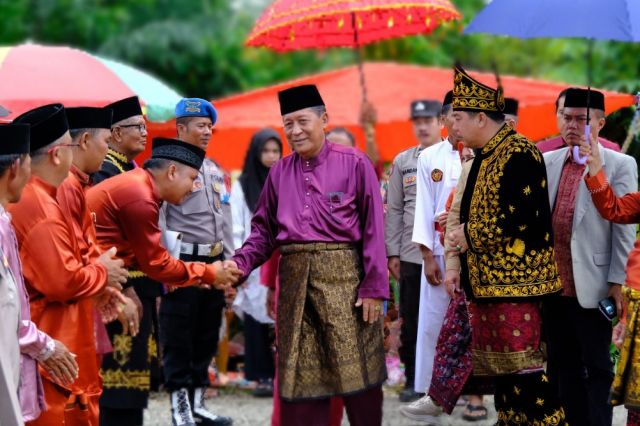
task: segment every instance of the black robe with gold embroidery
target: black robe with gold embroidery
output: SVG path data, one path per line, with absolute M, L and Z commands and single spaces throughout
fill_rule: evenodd
M 478 153 L 472 166 L 461 204 L 460 221 L 465 224 L 465 233 L 470 249 L 463 255 L 461 281 L 468 297 L 478 301 L 529 301 L 533 298 L 559 292 L 561 285 L 554 257 L 552 224 L 548 195 L 546 170 L 542 155 L 536 146 L 506 124 Z

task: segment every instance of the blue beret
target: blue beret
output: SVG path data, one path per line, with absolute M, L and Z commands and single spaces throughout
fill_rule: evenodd
M 217 111 L 213 105 L 209 101 L 199 98 L 182 98 L 175 107 L 175 112 L 176 118 L 187 117 L 210 117 L 213 124 L 215 124 L 217 120 Z

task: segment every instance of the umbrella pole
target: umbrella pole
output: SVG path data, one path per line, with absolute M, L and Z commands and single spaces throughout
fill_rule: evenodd
M 375 140 L 375 110 L 373 105 L 369 104 L 368 99 L 365 77 L 361 48 L 359 41 L 357 22 L 355 12 L 351 12 L 352 24 L 354 36 L 354 44 L 355 46 L 354 53 L 358 69 L 362 96 L 362 104 L 360 113 L 361 123 L 365 137 L 365 151 L 369 159 L 376 165 L 380 159 Z

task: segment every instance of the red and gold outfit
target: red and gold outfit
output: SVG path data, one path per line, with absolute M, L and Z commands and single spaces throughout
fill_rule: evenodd
M 25 281 L 29 293 L 32 317 L 39 329 L 65 344 L 70 352 L 74 353 L 79 367 L 79 378 L 67 388 L 55 384 L 47 372 L 41 369 L 48 408 L 38 419 L 30 423 L 35 425 L 70 424 L 74 421 L 89 425 L 98 425 L 98 402 L 101 392 L 101 383 L 97 361 L 93 322 L 93 304 L 92 297 L 102 291 L 107 281 L 107 271 L 103 266 L 92 263 L 82 254 L 80 244 L 69 221 L 56 201 L 56 187 L 33 175 L 23 192 L 20 202 L 9 207 L 18 239 Z
M 152 279 L 173 286 L 185 286 L 203 283 L 211 283 L 216 279 L 214 266 L 199 262 L 184 262 L 174 258 L 160 245 L 161 231 L 158 224 L 161 201 L 157 195 L 154 181 L 150 173 L 140 168 L 108 179 L 90 189 L 87 193 L 87 203 L 96 217 L 96 230 L 99 244 L 103 251 L 116 246 L 117 256 L 123 260 L 127 269 L 138 269 Z
M 622 291 L 626 305 L 626 314 L 622 320 L 626 325 L 626 332 L 620 354 L 620 359 L 617 365 L 610 398 L 611 403 L 615 405 L 624 404 L 629 410 L 628 425 L 640 425 L 640 321 L 638 317 L 640 313 L 640 241 L 636 241 L 633 249 L 629 255 L 626 270 L 627 277 Z M 604 171 L 600 170 L 594 177 L 586 175 L 585 180 L 594 204 L 603 218 L 621 224 L 640 223 L 640 192 L 636 192 L 617 197 L 606 179 Z

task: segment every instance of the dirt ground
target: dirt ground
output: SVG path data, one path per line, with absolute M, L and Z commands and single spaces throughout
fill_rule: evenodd
M 270 426 L 270 420 L 272 403 L 271 399 L 263 399 L 255 398 L 245 393 L 239 392 L 211 398 L 207 401 L 208 406 L 219 414 L 229 416 L 234 419 L 234 426 Z M 154 393 L 151 398 L 149 408 L 145 413 L 145 426 L 171 426 L 169 398 L 167 394 Z M 384 415 L 383 426 L 417 426 L 425 424 L 412 421 L 402 417 L 398 410 L 401 404 L 395 391 L 385 391 L 384 406 L 383 411 Z M 462 419 L 462 413 L 465 407 L 457 407 L 451 416 L 443 416 L 441 425 L 472 426 L 470 425 L 485 426 L 496 424 L 496 414 L 493 406 L 492 399 L 486 398 L 485 404 L 489 411 L 489 418 L 482 422 L 468 422 Z M 624 426 L 626 422 L 626 410 L 618 406 L 614 411 L 614 426 Z M 349 425 L 345 415 L 343 426 Z

